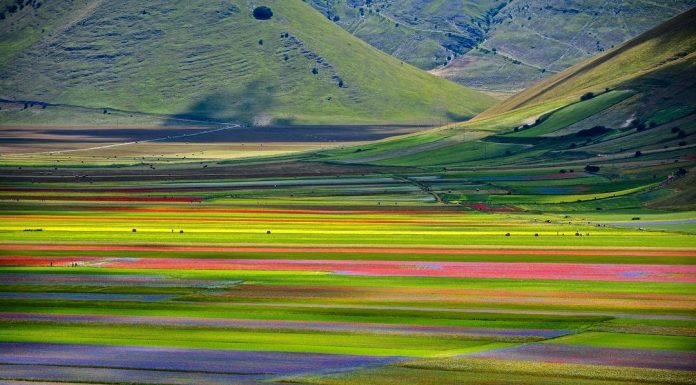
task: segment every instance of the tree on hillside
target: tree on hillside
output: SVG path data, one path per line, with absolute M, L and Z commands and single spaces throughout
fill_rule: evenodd
M 272 10 L 268 7 L 264 6 L 258 6 L 260 7 L 256 7 L 253 11 L 253 17 L 259 20 L 266 20 L 270 19 L 273 15 L 273 14 Z

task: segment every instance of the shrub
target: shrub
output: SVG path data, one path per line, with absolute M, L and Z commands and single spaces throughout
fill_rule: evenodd
M 273 15 L 273 14 L 272 10 L 268 7 L 264 6 L 258 6 L 260 7 L 256 7 L 253 11 L 253 17 L 259 20 L 266 20 L 270 19 Z
M 343 80 L 339 80 L 338 84 L 339 88 L 341 88 L 345 85 L 344 84 Z
M 685 141 L 681 141 L 677 144 L 680 146 L 686 146 L 687 143 Z
M 588 93 L 583 94 L 580 98 L 581 101 L 585 101 L 591 99 L 595 96 L 594 93 L 590 92 L 586 92 Z
M 338 22 L 340 20 L 340 16 L 339 15 L 335 15 L 333 18 L 334 23 L 335 22 Z
M 589 164 L 584 167 L 585 171 L 591 173 L 595 173 L 599 171 L 600 169 L 600 167 L 599 166 L 589 165 Z
M 263 45 L 263 39 L 260 39 L 258 42 L 259 45 Z
M 671 128 L 671 132 L 676 134 L 676 133 L 680 132 L 680 127 L 678 126 L 676 126 Z
M 317 75 L 318 73 L 318 69 L 315 67 L 313 67 L 311 71 L 313 75 L 314 74 Z
M 603 126 L 599 125 L 588 129 L 581 130 L 576 133 L 576 136 L 581 137 L 590 137 L 594 136 L 601 135 L 609 131 L 608 127 Z
M 638 157 L 642 156 L 642 152 L 640 151 L 636 151 L 634 155 L 634 157 Z

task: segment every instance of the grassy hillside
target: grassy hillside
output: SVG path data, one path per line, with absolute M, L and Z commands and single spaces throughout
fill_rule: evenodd
M 325 151 L 320 159 L 341 163 L 416 167 L 439 174 L 439 178 L 419 182 L 429 191 L 439 188 L 444 201 L 481 201 L 487 204 L 540 205 L 562 203 L 567 204 L 605 199 L 611 208 L 642 207 L 649 201 L 654 206 L 694 208 L 693 189 L 682 182 L 673 184 L 670 175 L 696 173 L 696 107 L 696 81 L 693 76 L 696 63 L 694 52 L 696 36 L 693 19 L 696 12 L 692 11 L 672 20 L 616 49 L 575 67 L 462 124 L 360 146 Z M 536 173 L 569 174 L 552 178 L 560 180 L 552 183 L 529 176 Z M 455 182 L 465 172 L 468 183 Z M 593 91 L 593 97 L 579 97 Z M 585 204 L 577 207 L 584 210 L 590 207 Z M 678 196 L 671 195 L 670 190 L 678 191 Z M 591 164 L 598 169 L 584 169 Z
M 663 70 L 665 74 L 678 72 L 682 65 L 693 68 L 696 48 L 696 9 L 692 9 L 629 41 L 605 53 L 592 58 L 544 81 L 518 94 L 486 112 L 481 116 L 490 116 L 518 108 L 546 102 L 550 100 L 574 98 L 584 93 L 627 84 L 642 77 L 646 77 L 649 73 Z M 689 76 L 689 68 L 685 68 L 684 75 Z
M 0 98 L 160 114 L 211 120 L 266 124 L 426 122 L 433 118 L 466 119 L 492 105 L 491 98 L 431 75 L 385 54 L 347 33 L 302 1 L 267 1 L 274 14 L 272 19 L 263 21 L 252 18 L 252 4 L 241 0 L 216 2 L 191 1 L 174 4 L 167 2 L 61 2 L 36 8 L 29 6 L 8 15 L 0 23 L 4 32 L 2 44 L 6 49 L 0 57 Z M 0 113 L 0 121 L 21 121 L 17 112 Z M 50 114 L 50 107 L 32 114 Z

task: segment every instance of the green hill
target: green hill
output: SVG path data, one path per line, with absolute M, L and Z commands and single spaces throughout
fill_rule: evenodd
M 327 159 L 337 162 L 446 169 L 488 167 L 534 167 L 563 166 L 582 169 L 586 164 L 615 165 L 621 163 L 640 165 L 662 165 L 672 169 L 674 161 L 693 166 L 696 128 L 696 46 L 696 10 L 691 10 L 669 21 L 615 49 L 569 69 L 462 124 L 351 148 L 329 151 L 323 154 Z
M 271 20 L 255 20 L 250 3 L 242 0 L 169 2 L 164 1 L 140 2 L 135 1 L 107 2 L 95 1 L 34 2 L 0 19 L 2 53 L 0 57 L 0 98 L 158 114 L 209 120 L 263 124 L 374 123 L 420 123 L 443 117 L 456 121 L 469 118 L 491 105 L 494 101 L 487 96 L 434 76 L 381 52 L 346 32 L 300 0 L 269 0 L 264 3 L 274 11 Z M 0 121 L 22 121 L 21 113 L 2 110 Z M 50 106 L 44 110 L 27 112 L 27 121 L 35 119 L 35 114 L 51 114 Z
M 596 92 L 618 86 L 628 87 L 653 73 L 660 71 L 665 74 L 678 71 L 684 66 L 693 66 L 696 48 L 696 9 L 692 9 L 615 48 L 572 67 L 533 86 L 483 113 L 481 117 L 490 116 L 522 107 L 543 103 L 556 99 L 572 99 L 586 92 Z M 688 77 L 689 73 L 683 73 Z

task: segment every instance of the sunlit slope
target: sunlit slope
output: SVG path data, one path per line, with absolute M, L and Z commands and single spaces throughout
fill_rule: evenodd
M 617 47 L 573 67 L 539 83 L 481 114 L 480 117 L 486 117 L 526 106 L 537 105 L 551 100 L 575 98 L 586 92 L 596 92 L 623 84 L 652 72 L 664 69 L 668 71 L 671 66 L 680 65 L 684 63 L 693 68 L 696 48 L 696 9 L 692 9 Z
M 173 3 L 164 1 L 142 2 L 128 0 L 121 2 L 64 3 L 65 12 L 50 13 L 50 7 L 26 8 L 0 21 L 3 30 L 18 29 L 24 37 L 0 58 L 0 98 L 172 115 L 222 121 L 238 121 L 257 124 L 352 123 L 410 123 L 425 122 L 434 117 L 469 118 L 493 104 L 491 98 L 420 70 L 383 53 L 346 32 L 300 0 L 270 0 L 264 3 L 273 9 L 274 17 L 263 22 L 252 17 L 252 4 L 241 0 L 213 2 L 199 0 Z

